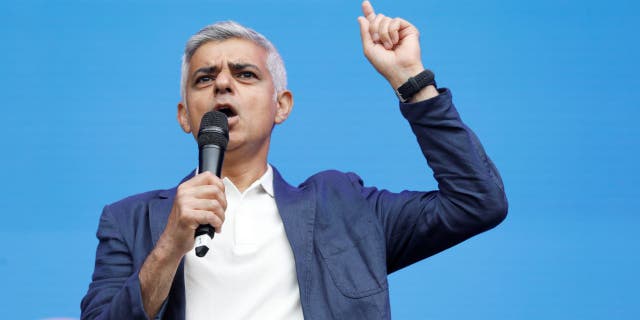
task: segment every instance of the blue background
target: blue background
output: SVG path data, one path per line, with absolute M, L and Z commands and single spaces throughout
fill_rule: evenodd
M 367 184 L 392 189 L 434 189 L 436 185 L 405 120 L 400 115 L 393 91 L 368 63 L 362 54 L 356 17 L 360 14 L 360 1 L 5 1 L 0 2 L 0 79 L 2 114 L 1 141 L 0 310 L 1 319 L 79 318 L 79 303 L 89 285 L 96 244 L 95 232 L 102 206 L 134 193 L 173 186 L 196 165 L 196 147 L 191 136 L 182 133 L 174 118 L 179 95 L 180 58 L 186 38 L 208 23 L 231 18 L 263 33 L 277 45 L 288 67 L 290 88 L 295 94 L 295 110 L 288 121 L 275 129 L 270 161 L 295 185 L 317 171 L 329 168 L 358 172 Z M 465 122 L 475 130 L 504 177 L 510 205 L 508 220 L 493 230 L 390 276 L 391 304 L 394 319 L 639 319 L 640 251 L 638 206 L 639 102 L 639 6 L 631 1 L 431 1 L 378 0 L 373 3 L 377 11 L 409 20 L 420 29 L 424 64 L 435 71 L 440 85 L 452 88 L 455 102 Z

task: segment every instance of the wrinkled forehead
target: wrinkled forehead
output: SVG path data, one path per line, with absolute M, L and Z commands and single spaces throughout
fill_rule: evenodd
M 209 41 L 201 45 L 194 53 L 190 61 L 189 70 L 192 71 L 204 66 L 217 66 L 222 67 L 230 63 L 241 64 L 252 64 L 258 66 L 262 71 L 267 71 L 267 52 L 265 48 L 249 40 L 238 38 L 232 38 L 227 40 L 217 41 Z

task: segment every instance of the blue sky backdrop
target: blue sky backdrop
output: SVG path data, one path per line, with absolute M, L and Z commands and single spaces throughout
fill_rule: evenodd
M 398 191 L 405 189 L 431 190 L 437 187 L 409 128 L 399 112 L 393 91 L 363 57 L 356 18 L 360 13 L 360 1 L 28 1 L 6 0 L 0 2 L 0 87 L 2 107 L 0 175 L 3 184 L 0 194 L 0 319 L 79 318 L 79 303 L 89 285 L 97 242 L 95 234 L 102 205 L 142 191 L 172 187 L 196 165 L 197 149 L 192 137 L 182 133 L 174 118 L 179 95 L 180 58 L 186 38 L 213 21 L 232 19 L 263 32 L 279 49 L 287 66 L 296 105 L 290 119 L 275 130 L 270 161 L 281 170 L 288 181 L 296 185 L 315 172 L 330 168 L 357 172 L 367 184 Z M 435 71 L 439 85 L 450 88 L 463 119 L 476 132 L 504 178 L 510 206 L 509 218 L 495 229 L 389 276 L 393 319 L 639 319 L 640 257 L 638 187 L 640 73 L 639 6 L 635 1 L 546 0 L 534 1 L 419 1 L 381 0 L 372 2 L 377 11 L 409 20 L 420 29 L 424 65 Z

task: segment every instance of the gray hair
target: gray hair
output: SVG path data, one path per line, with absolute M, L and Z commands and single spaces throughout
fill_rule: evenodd
M 184 53 L 182 59 L 180 91 L 182 99 L 186 104 L 186 93 L 189 65 L 192 57 L 197 49 L 202 45 L 211 41 L 222 41 L 234 38 L 245 39 L 251 41 L 265 49 L 267 52 L 267 68 L 270 73 L 273 80 L 275 90 L 274 97 L 287 88 L 287 81 L 286 72 L 283 60 L 272 43 L 265 37 L 261 34 L 234 21 L 222 21 L 205 27 L 189 38 L 186 44 Z

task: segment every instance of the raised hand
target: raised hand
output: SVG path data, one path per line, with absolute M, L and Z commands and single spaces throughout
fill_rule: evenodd
M 362 6 L 363 16 L 358 17 L 364 54 L 377 71 L 390 83 L 393 88 L 397 88 L 409 79 L 424 70 L 421 58 L 419 38 L 419 31 L 407 21 L 401 18 L 391 18 L 381 14 L 376 14 L 369 1 L 363 1 Z

